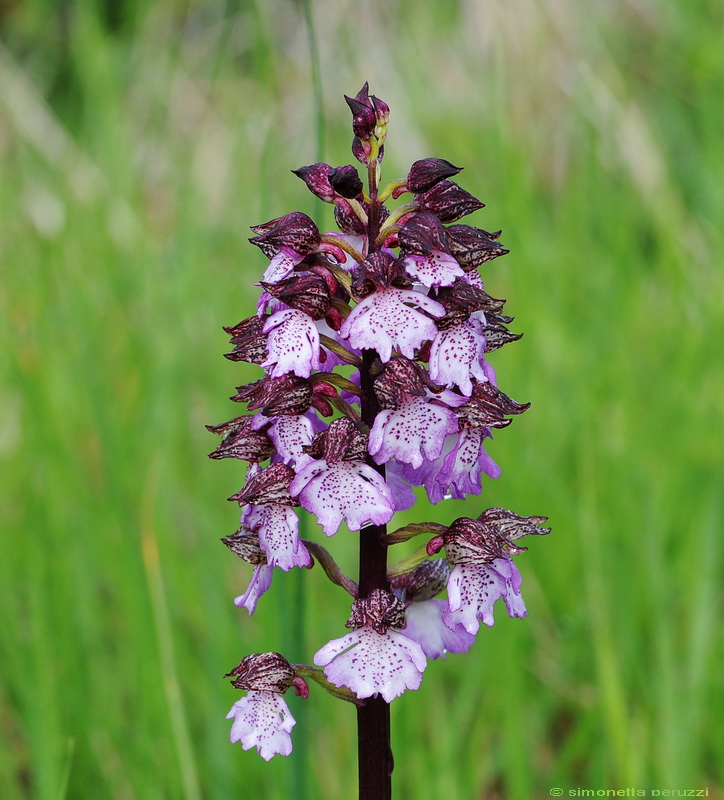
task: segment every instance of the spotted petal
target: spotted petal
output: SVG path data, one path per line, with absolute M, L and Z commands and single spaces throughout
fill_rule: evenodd
M 407 273 L 428 288 L 452 285 L 457 277 L 464 277 L 465 273 L 453 256 L 437 250 L 433 250 L 426 255 L 410 254 L 402 260 Z
M 300 377 L 308 378 L 313 369 L 320 369 L 320 343 L 319 332 L 311 317 L 296 309 L 287 309 L 274 313 L 265 324 L 264 332 L 269 334 L 267 342 L 268 357 L 261 366 L 266 369 L 271 368 L 271 377 L 276 378 L 291 372 Z
M 394 458 L 415 468 L 420 467 L 425 459 L 432 462 L 441 454 L 446 435 L 458 432 L 458 422 L 454 412 L 445 406 L 431 402 L 425 397 L 411 396 L 396 409 L 385 409 L 378 413 L 369 436 L 368 450 L 378 465 Z
M 381 695 L 388 703 L 408 689 L 413 690 L 419 688 L 426 665 L 426 658 L 420 644 L 390 628 L 385 634 L 376 633 L 370 626 L 364 626 L 340 638 L 329 642 L 314 655 L 314 663 L 318 666 L 323 666 L 326 677 L 335 686 L 348 688 L 360 698 Z
M 292 743 L 290 733 L 296 723 L 282 695 L 269 691 L 249 691 L 247 695 L 234 704 L 226 718 L 234 720 L 231 728 L 230 739 L 232 743 L 239 741 L 245 751 L 255 746 L 259 754 L 267 761 L 277 754 L 288 756 L 292 751 Z
M 340 329 L 341 336 L 349 340 L 356 349 L 376 349 L 384 363 L 390 360 L 393 348 L 398 348 L 407 358 L 413 358 L 415 348 L 419 348 L 424 341 L 434 339 L 437 333 L 436 324 L 422 310 L 435 317 L 445 316 L 445 307 L 420 292 L 389 287 L 375 292 L 357 304 Z
M 488 626 L 494 625 L 493 606 L 498 599 L 503 597 L 510 617 L 522 617 L 527 615 L 524 602 L 519 592 L 521 577 L 517 568 L 509 558 L 499 558 L 488 564 L 457 564 L 451 573 L 448 583 L 448 611 L 443 613 L 443 622 L 452 629 L 461 624 L 470 634 L 477 634 L 480 620 Z
M 242 517 L 242 522 L 251 531 L 258 534 L 259 543 L 266 556 L 270 566 L 277 566 L 286 572 L 295 567 L 312 567 L 312 558 L 298 537 L 298 517 L 291 507 L 277 504 L 265 504 L 245 507 Z
M 310 445 L 316 432 L 314 423 L 309 415 L 289 415 L 276 417 L 269 428 L 268 435 L 275 446 L 278 454 L 286 464 L 299 468 L 303 467 L 313 459 L 303 451 L 303 447 Z M 314 414 L 314 420 L 319 424 L 318 418 Z
M 440 331 L 432 343 L 430 354 L 430 378 L 438 384 L 449 386 L 457 385 L 462 393 L 469 398 L 473 390 L 471 377 L 481 381 L 489 380 L 483 365 L 486 341 L 483 335 L 481 320 L 472 317 L 465 322 Z
M 318 459 L 301 470 L 291 483 L 290 490 L 293 496 L 298 497 L 301 505 L 316 516 L 326 535 L 335 535 L 343 519 L 351 531 L 357 531 L 367 524 L 381 525 L 387 523 L 394 515 L 394 499 L 391 491 L 379 474 L 367 464 L 357 461 L 340 461 L 329 465 L 325 459 Z

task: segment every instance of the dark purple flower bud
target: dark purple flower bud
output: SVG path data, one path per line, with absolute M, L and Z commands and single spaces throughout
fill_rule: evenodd
M 367 455 L 367 446 L 368 436 L 360 431 L 352 420 L 346 417 L 342 417 L 332 421 L 327 429 L 316 435 L 311 445 L 304 447 L 304 451 L 315 458 L 324 458 L 329 465 L 343 461 L 364 461 Z
M 386 128 L 389 118 L 390 110 L 388 105 L 378 97 L 372 95 L 370 99 L 374 108 L 375 112 L 377 127 L 378 129 L 382 128 Z M 375 132 L 379 136 L 379 130 Z
M 491 234 L 481 229 L 466 225 L 452 225 L 447 228 L 450 244 L 450 252 L 455 256 L 462 268 L 466 271 L 470 271 L 484 263 L 500 256 L 507 254 L 509 250 L 505 249 L 496 239 L 500 232 L 496 234 Z
M 298 498 L 292 498 L 289 493 L 289 486 L 295 475 L 294 470 L 285 464 L 281 463 L 275 463 L 252 476 L 243 489 L 228 499 L 237 502 L 241 506 L 248 504 L 255 505 L 272 503 L 289 506 L 299 506 Z
M 454 166 L 449 162 L 443 159 L 433 158 L 426 158 L 413 163 L 408 174 L 406 182 L 407 187 L 411 192 L 418 193 L 424 192 L 442 180 L 453 176 L 459 173 L 463 169 Z
M 412 284 L 406 274 L 402 263 L 388 252 L 384 251 L 375 251 L 369 255 L 365 261 L 358 265 L 353 275 L 352 289 L 354 296 L 361 299 L 368 296 L 377 289 L 387 288 L 393 285 L 398 288 L 409 288 Z
M 514 334 L 507 329 L 506 324 L 512 321 L 512 317 L 505 316 L 497 314 L 486 313 L 485 317 L 486 321 L 486 325 L 483 329 L 483 334 L 486 341 L 485 352 L 491 352 L 498 349 L 509 342 L 516 341 L 522 338 L 523 334 Z
M 373 103 L 368 94 L 369 87 L 367 81 L 355 98 L 351 98 L 345 95 L 344 98 L 348 105 L 353 115 L 353 120 L 352 124 L 354 135 L 362 140 L 367 140 L 371 139 L 374 133 L 377 122 L 377 117 Z
M 331 166 L 325 163 L 317 163 L 307 166 L 303 166 L 291 172 L 304 181 L 310 191 L 316 196 L 325 202 L 332 203 L 334 199 L 335 193 L 329 179 L 330 173 L 334 170 Z
M 407 253 L 426 255 L 433 251 L 450 253 L 449 241 L 446 229 L 438 218 L 433 214 L 422 210 L 411 217 L 400 229 L 398 235 L 398 241 L 401 248 Z
M 243 416 L 217 426 L 206 426 L 209 431 L 225 437 L 215 451 L 210 454 L 210 458 L 219 459 L 230 457 L 256 463 L 268 459 L 275 451 L 274 444 L 264 432 L 252 428 L 254 416 Z
M 228 537 L 220 539 L 230 551 L 246 562 L 255 566 L 268 564 L 267 555 L 261 547 L 259 541 L 258 533 L 250 533 L 246 528 L 242 528 Z
M 341 196 L 348 199 L 358 198 L 363 190 L 363 185 L 361 180 L 355 167 L 351 165 L 336 167 L 329 174 L 329 182 L 336 193 Z
M 224 327 L 224 331 L 231 336 L 230 342 L 235 346 L 233 351 L 224 355 L 231 361 L 242 361 L 260 365 L 264 362 L 267 345 L 267 335 L 262 331 L 267 318 L 254 316 L 244 320 L 232 327 Z
M 411 396 L 426 396 L 425 385 L 430 383 L 426 378 L 423 368 L 415 362 L 403 356 L 396 356 L 385 364 L 379 376 L 374 381 L 374 391 L 382 409 L 396 409 Z
M 449 565 L 445 559 L 426 560 L 418 567 L 410 572 L 394 577 L 390 582 L 392 591 L 403 601 L 412 602 L 421 602 L 433 598 L 446 588 L 451 569 Z
M 264 416 L 291 415 L 297 415 L 304 414 L 309 408 L 312 402 L 313 388 L 309 379 L 299 377 L 290 373 L 278 378 L 267 377 L 243 386 L 237 387 L 237 394 L 230 399 L 236 402 L 248 402 L 248 410 L 261 409 Z
M 296 275 L 273 284 L 262 282 L 262 287 L 274 297 L 280 300 L 290 307 L 303 311 L 315 320 L 323 319 L 331 307 L 331 298 L 329 288 L 324 278 L 316 274 Z M 266 322 L 266 318 L 261 321 Z
M 355 137 L 353 140 L 351 149 L 354 156 L 359 162 L 367 166 L 371 163 L 372 146 L 370 141 L 362 141 L 359 137 Z M 377 162 L 381 163 L 384 156 L 384 145 L 380 145 L 377 156 Z
M 321 240 L 320 232 L 311 218 L 302 212 L 293 212 L 258 226 L 252 226 L 252 230 L 258 234 L 248 240 L 259 247 L 266 256 L 271 258 L 278 253 L 281 248 L 285 248 L 303 256 L 309 255 L 316 250 Z
M 346 628 L 355 629 L 368 625 L 376 632 L 381 635 L 385 634 L 389 628 L 403 629 L 405 622 L 405 606 L 399 599 L 389 592 L 381 589 L 373 589 L 368 597 L 354 601 L 350 618 L 346 623 Z
M 340 202 L 335 204 L 334 211 L 335 221 L 341 232 L 350 235 L 362 235 L 366 234 L 366 227 L 362 220 L 356 214 L 349 204 Z
M 282 694 L 290 688 L 296 675 L 288 661 L 278 653 L 274 652 L 266 653 L 248 655 L 232 670 L 224 676 L 236 678 L 231 683 L 235 688 L 250 691 L 268 691 Z
M 422 210 L 429 211 L 434 214 L 443 222 L 453 222 L 485 206 L 482 202 L 453 182 L 448 180 L 443 180 L 436 184 L 432 188 L 421 194 L 415 196 L 415 201 Z
M 512 420 L 506 419 L 504 415 L 516 415 L 524 412 L 530 407 L 530 403 L 520 404 L 513 400 L 502 392 L 490 382 L 482 382 L 474 386 L 472 395 L 468 401 L 457 409 L 458 416 L 462 423 L 470 428 L 489 427 L 506 427 Z

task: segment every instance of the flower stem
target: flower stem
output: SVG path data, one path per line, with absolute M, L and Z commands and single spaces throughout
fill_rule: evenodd
M 370 698 L 357 710 L 358 726 L 358 750 L 359 800 L 390 800 L 393 759 L 390 744 L 390 705 L 380 696 Z M 386 525 L 369 525 L 360 532 L 360 553 L 359 598 L 366 598 L 374 588 L 389 590 L 387 576 L 387 548 L 381 544 L 381 539 L 386 533 Z M 361 420 L 371 428 L 379 411 L 379 405 L 373 388 L 372 365 L 378 354 L 374 350 L 364 349 L 363 362 L 360 372 L 362 393 L 361 400 Z M 380 204 L 377 197 L 377 163 L 373 162 L 368 169 L 370 205 L 369 212 L 368 235 L 369 253 L 375 249 L 374 243 L 379 233 Z M 385 467 L 377 465 L 368 455 L 367 461 L 384 479 Z

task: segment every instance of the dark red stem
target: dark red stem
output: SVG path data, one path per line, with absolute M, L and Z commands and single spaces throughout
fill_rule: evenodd
M 393 759 L 390 744 L 390 706 L 381 696 L 367 699 L 364 706 L 358 708 L 358 750 L 359 800 L 391 800 L 392 793 L 391 778 L 393 767 Z M 360 551 L 359 598 L 365 598 L 375 588 L 390 590 L 387 578 L 387 548 L 380 544 L 380 538 L 387 533 L 385 525 L 365 527 L 360 533 Z M 361 410 L 362 421 L 371 428 L 379 410 L 370 370 L 377 354 L 374 350 L 364 350 L 361 372 L 361 387 L 362 391 Z M 368 230 L 368 254 L 372 252 L 379 232 L 380 205 L 377 199 L 376 164 L 369 167 L 369 188 L 370 200 Z M 367 463 L 385 477 L 385 466 L 377 466 L 368 455 Z

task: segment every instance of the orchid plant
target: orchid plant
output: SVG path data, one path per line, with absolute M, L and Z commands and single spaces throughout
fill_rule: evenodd
M 510 617 L 526 616 L 519 572 L 512 558 L 527 549 L 517 544 L 523 536 L 548 533 L 543 516 L 524 517 L 500 508 L 489 508 L 475 517 L 460 517 L 448 526 L 429 521 L 411 524 L 387 533 L 395 512 L 410 509 L 416 500 L 412 487 L 424 487 L 430 502 L 481 494 L 481 476 L 498 477 L 499 468 L 486 452 L 487 439 L 528 408 L 501 392 L 487 354 L 521 337 L 507 329 L 512 318 L 501 313 L 505 302 L 487 294 L 477 268 L 507 253 L 496 234 L 457 222 L 484 205 L 450 179 L 461 170 L 439 157 L 417 160 L 404 178 L 379 186 L 390 109 L 364 86 L 354 98 L 345 97 L 353 116 L 353 156 L 366 168 L 366 188 L 355 167 L 317 163 L 295 171 L 315 196 L 332 205 L 339 232 L 321 233 L 311 218 L 297 211 L 254 227 L 251 241 L 268 258 L 256 314 L 230 328 L 232 361 L 248 361 L 264 369 L 263 378 L 238 388 L 233 400 L 247 405 L 247 413 L 209 429 L 224 438 L 210 457 L 249 461 L 246 485 L 230 499 L 242 507 L 240 529 L 223 541 L 231 551 L 254 567 L 251 582 L 234 603 L 252 614 L 276 571 L 320 565 L 328 578 L 352 596 L 349 633 L 323 644 L 313 657 L 313 665 L 291 664 L 279 653 L 248 654 L 230 674 L 232 685 L 248 693 L 231 708 L 231 738 L 266 758 L 291 753 L 294 721 L 282 695 L 291 688 L 306 699 L 310 679 L 338 698 L 356 704 L 358 713 L 360 798 L 391 797 L 389 703 L 406 691 L 419 688 L 428 660 L 469 650 L 482 623 L 491 627 L 496 600 L 502 599 Z M 360 535 L 359 581 L 344 574 L 320 542 L 300 538 L 296 507 L 310 511 L 327 537 L 337 536 L 342 526 Z M 414 553 L 388 568 L 388 549 L 419 535 L 427 540 Z M 410 194 L 410 199 L 390 211 L 385 203 Z

